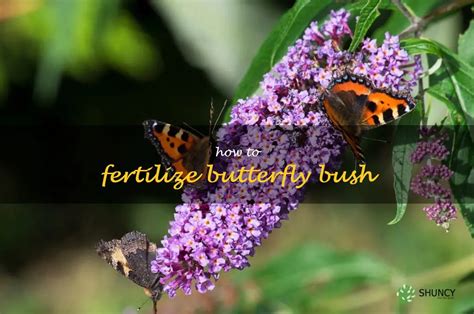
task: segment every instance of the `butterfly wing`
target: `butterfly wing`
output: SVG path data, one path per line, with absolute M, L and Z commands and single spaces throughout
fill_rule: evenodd
M 359 122 L 363 108 L 368 96 L 363 94 L 359 95 L 352 91 L 338 90 L 340 91 L 329 91 L 327 96 L 323 101 L 326 112 L 331 122 L 342 134 L 346 142 L 348 143 L 356 158 L 360 162 L 364 162 L 365 159 L 361 148 L 359 144 L 359 138 L 362 129 Z
M 204 173 L 203 178 L 204 177 L 207 169 L 207 165 L 210 159 L 211 149 L 210 141 L 210 137 L 204 137 L 195 142 L 195 144 L 191 147 L 190 151 L 183 155 L 183 166 L 187 169 L 196 171 L 198 173 Z
M 340 130 L 344 138 L 351 148 L 355 156 L 359 161 L 364 162 L 364 157 L 359 144 L 360 131 L 383 125 L 398 118 L 414 109 L 415 104 L 412 98 L 408 94 L 402 95 L 396 94 L 383 90 L 375 89 L 370 81 L 366 78 L 350 74 L 345 74 L 334 80 L 328 88 L 327 95 L 323 100 L 323 104 L 329 118 L 335 127 Z
M 412 98 L 407 95 L 401 95 L 391 94 L 385 91 L 375 90 L 368 97 L 365 109 L 362 114 L 362 118 L 361 123 L 369 127 L 377 127 L 397 119 L 413 110 L 415 108 L 415 104 Z
M 371 82 L 366 78 L 351 74 L 346 74 L 341 77 L 335 79 L 328 89 L 330 93 L 338 95 L 346 106 L 338 109 L 343 111 L 347 115 L 349 115 L 353 118 L 345 119 L 352 122 L 357 119 L 356 124 L 369 128 L 380 126 L 397 119 L 415 108 L 415 102 L 408 93 L 401 94 L 394 93 L 389 90 L 383 90 L 374 88 Z M 344 97 L 341 92 L 353 93 L 352 97 Z
M 161 157 L 161 161 L 164 166 L 173 170 L 181 172 L 185 175 L 191 171 L 203 172 L 209 158 L 209 138 L 205 137 L 201 138 L 181 128 L 176 127 L 170 124 L 154 120 L 148 120 L 143 123 L 145 130 L 145 137 L 149 139 L 153 144 Z
M 162 290 L 162 286 L 159 281 L 160 276 L 151 272 L 151 261 L 155 259 L 157 249 L 156 244 L 150 242 L 146 235 L 137 231 L 133 231 L 124 235 L 120 240 L 116 239 L 109 241 L 102 240 L 97 244 L 96 251 L 104 260 L 120 273 L 138 285 L 144 288 L 155 304 L 161 298 Z

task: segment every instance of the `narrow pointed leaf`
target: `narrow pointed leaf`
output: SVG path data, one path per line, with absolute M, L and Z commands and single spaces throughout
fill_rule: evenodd
M 407 206 L 413 165 L 410 161 L 410 156 L 414 149 L 418 138 L 418 131 L 416 127 L 420 123 L 421 117 L 419 110 L 415 110 L 403 118 L 402 118 L 397 128 L 394 145 L 392 153 L 392 162 L 394 177 L 394 188 L 397 204 L 397 211 L 394 219 L 387 224 L 396 224 L 401 220 L 405 213 Z
M 379 10 L 382 0 L 368 0 L 364 6 L 361 10 L 360 14 L 355 30 L 352 41 L 349 48 L 349 51 L 354 52 L 360 44 L 368 31 L 374 22 L 380 14 Z

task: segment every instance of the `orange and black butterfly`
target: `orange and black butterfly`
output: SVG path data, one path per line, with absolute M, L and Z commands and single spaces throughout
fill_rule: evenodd
M 341 132 L 345 141 L 349 144 L 354 155 L 358 162 L 364 163 L 365 159 L 359 144 L 360 136 L 363 131 L 380 126 L 397 119 L 415 108 L 415 103 L 409 94 L 397 94 L 385 89 L 376 89 L 368 78 L 348 73 L 346 73 L 341 76 L 333 80 L 321 98 L 324 110 L 335 128 Z
M 161 164 L 172 172 L 181 172 L 185 176 L 188 172 L 195 171 L 198 173 L 205 173 L 210 158 L 211 150 L 211 140 L 210 136 L 200 136 L 170 124 L 156 120 L 148 120 L 143 123 L 145 130 L 145 137 L 152 142 L 161 158 Z
M 207 166 L 211 159 L 212 147 L 215 142 L 211 136 L 225 108 L 225 102 L 214 124 L 211 129 L 212 122 L 213 108 L 212 102 L 211 105 L 209 127 L 209 136 L 200 135 L 176 126 L 156 120 L 148 120 L 143 123 L 145 131 L 145 138 L 149 139 L 155 147 L 161 158 L 161 164 L 171 172 L 181 172 L 184 177 L 188 172 L 195 171 L 205 177 L 207 169 Z

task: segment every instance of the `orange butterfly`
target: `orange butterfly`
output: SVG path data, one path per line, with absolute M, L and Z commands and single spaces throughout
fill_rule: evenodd
M 156 120 L 148 120 L 143 123 L 145 130 L 145 138 L 149 139 L 155 147 L 161 158 L 161 163 L 168 169 L 173 172 L 181 172 L 183 176 L 192 171 L 203 174 L 203 178 L 206 176 L 207 166 L 211 160 L 212 146 L 216 141 L 211 137 L 224 110 L 227 102 L 225 102 L 214 124 L 212 123 L 212 119 L 214 108 L 211 101 L 209 124 L 209 136 L 199 135 L 167 123 Z
M 199 136 L 183 129 L 170 124 L 155 120 L 148 120 L 143 123 L 145 130 L 145 137 L 152 142 L 161 158 L 161 163 L 168 169 L 172 171 L 182 172 L 183 176 L 192 171 L 205 174 L 210 157 L 211 151 L 211 141 L 210 136 Z
M 414 101 L 409 94 L 395 93 L 388 90 L 375 88 L 369 79 L 349 73 L 346 73 L 341 76 L 333 80 L 324 93 L 321 99 L 325 112 L 335 128 L 341 132 L 346 142 L 350 145 L 355 157 L 358 162 L 364 163 L 365 159 L 359 144 L 361 132 L 382 125 L 397 119 L 414 109 L 415 105 Z

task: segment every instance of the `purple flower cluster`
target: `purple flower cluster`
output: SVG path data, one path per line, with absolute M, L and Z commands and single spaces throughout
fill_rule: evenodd
M 411 156 L 411 162 L 415 164 L 419 164 L 426 160 L 426 163 L 412 181 L 411 186 L 412 191 L 425 198 L 434 199 L 434 204 L 423 208 L 428 218 L 448 231 L 450 222 L 456 218 L 456 208 L 452 202 L 452 194 L 450 188 L 441 183 L 447 183 L 454 173 L 445 165 L 440 162 L 447 160 L 449 152 L 444 143 L 448 139 L 447 134 L 442 132 L 438 127 L 422 127 L 420 131 L 422 139 L 417 145 Z
M 398 36 L 392 36 L 386 32 L 384 43 L 379 47 L 377 47 L 375 39 L 365 39 L 362 46 L 361 52 L 357 54 L 355 58 L 356 62 L 353 72 L 356 74 L 369 76 L 376 87 L 381 88 L 388 88 L 392 90 L 403 92 L 409 92 L 412 87 L 416 86 L 418 80 L 422 73 L 421 60 L 419 56 L 415 57 L 413 70 L 408 72 L 403 68 L 410 64 L 410 59 L 407 52 L 400 48 Z
M 206 189 L 186 188 L 183 195 L 184 204 L 178 206 L 168 234 L 162 242 L 163 247 L 157 250 L 157 259 L 152 262 L 152 271 L 161 273 L 165 291 L 172 297 L 179 288 L 186 294 L 190 293 L 193 280 L 196 288 L 200 293 L 214 289 L 213 280 L 218 280 L 220 272 L 232 269 L 243 269 L 249 265 L 248 258 L 253 255 L 256 247 L 261 245 L 263 239 L 267 238 L 273 229 L 278 228 L 283 220 L 288 218 L 288 213 L 296 208 L 303 195 L 303 189 L 298 189 L 295 182 L 288 181 L 283 185 L 281 175 L 275 182 L 244 182 L 226 183 L 219 181 Z M 280 171 L 287 166 L 294 167 L 295 172 L 319 172 L 318 164 L 324 164 L 331 170 L 339 166 L 343 145 L 341 137 L 331 126 L 323 114 L 318 112 L 309 114 L 313 122 L 312 127 L 290 128 L 271 126 L 247 126 L 231 123 L 221 128 L 218 133 L 218 146 L 225 150 L 227 145 L 233 148 L 237 147 L 245 152 L 247 148 L 260 149 L 261 158 L 245 156 L 215 160 L 214 166 L 229 173 L 234 170 L 243 168 L 247 169 L 254 168 L 272 173 Z M 300 141 L 299 137 L 304 137 L 304 144 Z M 247 179 L 249 175 L 243 175 L 242 179 Z
M 262 90 L 260 94 L 240 101 L 232 108 L 231 121 L 218 131 L 217 138 L 220 149 L 241 149 L 243 153 L 241 157 L 217 159 L 213 164 L 217 170 L 231 172 L 241 168 L 253 168 L 272 173 L 291 167 L 297 173 L 319 172 L 319 164 L 325 164 L 327 169 L 335 169 L 339 166 L 344 143 L 339 132 L 334 129 L 320 108 L 319 100 L 322 92 L 335 77 L 346 71 L 364 73 L 380 87 L 390 86 L 394 92 L 409 91 L 420 74 L 410 69 L 408 55 L 399 46 L 397 37 L 387 35 L 382 47 L 377 48 L 375 41 L 366 41 L 361 51 L 354 53 L 342 50 L 343 40 L 353 35 L 348 25 L 349 13 L 343 10 L 331 13 L 330 19 L 320 27 L 314 21 L 306 30 L 303 37 L 290 47 L 287 53 L 264 78 L 260 85 Z M 152 272 L 160 273 L 164 291 L 172 298 L 180 288 L 186 294 L 190 294 L 193 286 L 202 293 L 213 289 L 221 271 L 244 268 L 249 265 L 248 259 L 265 238 L 287 218 L 290 211 L 296 208 L 303 197 L 304 188 L 298 188 L 295 182 L 282 183 L 283 177 L 279 177 L 273 182 L 244 182 L 232 183 L 220 181 L 207 185 L 206 189 L 187 187 L 183 194 L 183 204 L 178 206 L 168 234 L 162 242 L 162 248 L 158 249 L 156 260 L 152 262 Z M 245 156 L 246 148 L 259 149 L 259 157 Z
M 420 163 L 427 157 L 441 161 L 446 159 L 449 155 L 449 151 L 443 143 L 448 139 L 446 133 L 440 133 L 437 127 L 428 128 L 423 126 L 420 130 L 420 134 L 422 138 L 428 140 L 418 142 L 416 147 L 411 156 L 412 163 Z

